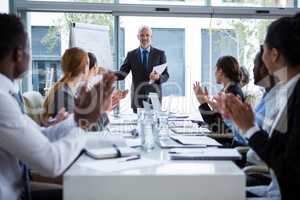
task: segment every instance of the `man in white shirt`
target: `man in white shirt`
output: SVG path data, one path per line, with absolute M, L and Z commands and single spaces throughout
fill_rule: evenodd
M 0 145 L 0 200 L 16 200 L 23 199 L 30 200 L 30 193 L 24 195 L 24 188 L 27 188 L 28 182 L 24 181 L 24 169 L 20 166 L 21 161 L 25 167 L 26 166 L 37 171 L 43 175 L 51 177 L 55 177 L 61 175 L 78 157 L 89 141 L 86 137 L 83 137 L 84 129 L 97 121 L 102 113 L 109 107 L 113 84 L 116 78 L 111 74 L 105 74 L 102 79 L 89 90 L 86 85 L 82 87 L 77 98 L 75 100 L 76 107 L 74 115 L 70 115 L 68 119 L 52 127 L 42 129 L 26 115 L 22 111 L 20 103 L 17 98 L 17 92 L 13 83 L 15 79 L 20 78 L 28 69 L 30 57 L 28 40 L 27 35 L 19 18 L 13 15 L 0 14 L 0 26 L 2 27 L 0 41 Z M 88 110 L 90 112 L 83 112 Z

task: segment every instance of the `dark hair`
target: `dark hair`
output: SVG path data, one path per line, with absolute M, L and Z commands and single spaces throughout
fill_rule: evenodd
M 256 55 L 254 61 L 253 76 L 254 74 L 254 83 L 255 85 L 259 85 L 266 88 L 267 90 L 272 88 L 276 83 L 276 81 L 274 75 L 270 74 L 264 63 L 262 58 L 263 52 L 263 47 L 261 44 L 260 49 L 260 50 Z M 269 88 L 267 88 L 259 82 L 261 81 L 265 78 L 267 78 L 268 77 L 270 82 Z
M 96 64 L 97 66 L 97 59 L 95 55 L 96 54 L 94 54 L 90 52 L 88 52 L 89 62 L 89 69 L 93 68 Z
M 298 13 L 293 17 L 283 17 L 271 23 L 268 29 L 266 37 L 265 42 L 268 48 L 276 48 L 279 52 L 284 58 L 288 66 L 291 67 L 295 66 L 300 65 L 300 14 Z
M 0 60 L 4 59 L 10 52 L 16 49 L 21 48 L 25 48 L 27 39 L 27 35 L 25 31 L 24 27 L 20 20 L 20 18 L 15 15 L 11 14 L 0 14 L 0 25 L 1 29 L 0 40 Z
M 217 69 L 221 69 L 225 76 L 232 81 L 238 83 L 240 83 L 241 76 L 240 73 L 240 69 L 238 61 L 232 56 L 224 56 L 220 58 L 219 58 L 216 64 L 217 68 Z
M 244 85 L 248 84 L 250 80 L 250 75 L 248 71 L 245 66 L 240 66 L 241 80 L 241 84 Z

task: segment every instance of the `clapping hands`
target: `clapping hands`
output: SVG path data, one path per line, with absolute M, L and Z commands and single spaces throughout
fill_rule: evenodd
M 208 92 L 206 87 L 205 86 L 204 91 L 202 87 L 201 87 L 199 82 L 195 82 L 193 85 L 193 89 L 197 99 L 200 104 L 207 103 L 208 103 L 209 99 L 209 97 Z
M 100 116 L 110 108 L 112 102 L 111 101 L 113 90 L 113 85 L 116 79 L 113 73 L 108 72 L 103 74 L 103 78 L 89 89 L 87 80 L 84 85 L 80 89 L 75 99 L 74 119 L 79 126 L 84 129 L 87 129 L 100 118 Z

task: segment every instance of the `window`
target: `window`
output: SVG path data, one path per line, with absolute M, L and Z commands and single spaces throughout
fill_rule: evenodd
M 195 99 L 192 86 L 195 81 L 199 81 L 208 87 L 209 91 L 213 94 L 217 93 L 222 87 L 216 84 L 215 77 L 215 64 L 219 57 L 226 55 L 231 55 L 237 58 L 240 64 L 245 66 L 249 71 L 252 76 L 253 60 L 255 55 L 259 49 L 259 45 L 263 43 L 267 26 L 273 20 L 256 19 L 200 18 L 158 17 L 120 17 L 121 35 L 124 30 L 124 45 L 125 54 L 139 46 L 139 42 L 136 37 L 138 29 L 141 25 L 149 25 L 153 31 L 152 45 L 165 51 L 167 56 L 170 78 L 168 82 L 163 85 L 163 107 L 174 112 L 178 112 L 197 113 L 198 102 Z M 125 88 L 129 89 L 131 85 L 131 78 L 129 74 L 125 81 Z M 128 102 L 125 106 L 129 107 Z M 123 43 L 119 45 L 122 47 Z
M 0 13 L 8 13 L 9 11 L 9 0 L 1 0 L 0 3 Z
M 294 7 L 294 0 L 216 0 L 212 1 L 212 3 L 213 6 L 233 6 L 250 7 Z
M 173 29 L 163 28 L 153 28 L 152 30 L 154 35 L 152 43 L 154 47 L 164 50 L 167 58 L 168 68 L 168 72 L 170 77 L 167 83 L 163 85 L 163 95 L 166 96 L 172 95 L 179 96 L 184 96 L 185 94 L 185 36 L 185 29 L 179 29 L 171 28 Z
M 62 75 L 62 72 L 60 62 L 61 57 L 64 52 L 69 46 L 71 36 L 70 35 L 70 24 L 74 23 L 86 23 L 91 24 L 104 25 L 109 28 L 110 43 L 112 40 L 113 19 L 111 15 L 103 14 L 64 13 L 36 13 L 32 12 L 29 16 L 31 24 L 31 29 L 32 63 L 32 83 L 33 89 L 44 95 L 51 87 L 55 82 L 59 80 Z M 89 51 L 89 48 L 84 50 Z M 98 58 L 99 61 L 102 58 Z
M 119 0 L 120 3 L 133 4 L 152 4 L 169 5 L 191 5 L 206 6 L 210 0 Z
M 201 54 L 202 59 L 201 66 L 201 83 L 209 88 L 212 94 L 217 94 L 222 88 L 221 86 L 216 84 L 216 80 L 214 75 L 215 71 L 216 62 L 221 56 L 230 55 L 236 58 L 238 53 L 237 42 L 235 31 L 230 29 L 215 29 L 211 31 L 207 29 L 201 29 L 201 46 L 202 52 L 201 50 L 202 56 Z
M 52 42 L 53 46 L 49 47 L 44 43 L 43 44 L 44 39 L 49 31 L 55 27 L 43 26 L 31 26 L 32 46 L 32 67 L 33 71 L 32 78 L 33 89 L 40 92 L 43 96 L 50 86 L 48 80 L 49 82 L 51 78 L 53 82 L 57 81 L 61 73 L 60 65 L 61 45 L 61 38 L 60 33 L 55 33 L 57 34 L 53 37 L 57 38 Z

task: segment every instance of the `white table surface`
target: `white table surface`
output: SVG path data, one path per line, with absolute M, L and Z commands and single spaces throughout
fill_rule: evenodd
M 108 172 L 103 172 L 93 169 L 83 167 L 79 164 L 92 161 L 90 157 L 83 155 L 79 159 L 64 175 L 64 187 L 63 192 L 64 200 L 121 200 L 125 199 L 136 200 L 182 200 L 180 199 L 189 200 L 214 200 L 240 200 L 245 199 L 245 186 L 246 182 L 244 173 L 231 161 L 170 161 L 157 166 L 129 169 L 120 171 Z M 168 150 L 163 150 L 157 147 L 150 153 L 142 152 L 142 157 L 160 160 L 168 160 Z

